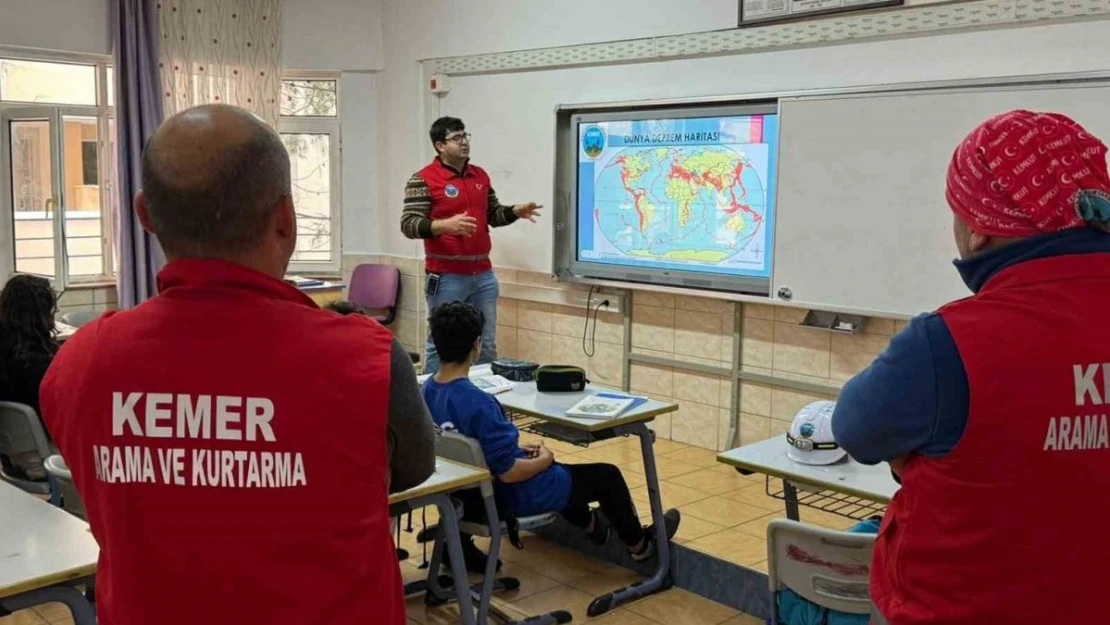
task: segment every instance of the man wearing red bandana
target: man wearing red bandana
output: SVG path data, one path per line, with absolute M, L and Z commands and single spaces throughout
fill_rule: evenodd
M 974 295 L 917 318 L 893 340 L 885 353 L 844 387 L 833 420 L 834 437 L 856 459 L 867 464 L 889 462 L 903 483 L 889 507 L 877 539 L 871 573 L 871 597 L 890 625 L 1002 625 L 1101 622 L 1105 616 L 1102 564 L 1110 559 L 1110 546 L 1101 538 L 1110 510 L 1102 495 L 1110 486 L 1110 435 L 1105 404 L 1110 403 L 1110 327 L 1100 314 L 1110 309 L 1110 190 L 1105 145 L 1076 122 L 1059 114 L 1013 111 L 985 121 L 957 147 L 948 169 L 947 200 L 953 211 L 958 270 Z

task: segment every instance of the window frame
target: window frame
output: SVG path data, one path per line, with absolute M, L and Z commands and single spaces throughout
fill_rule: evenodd
M 290 261 L 289 273 L 326 275 L 340 273 L 342 265 L 342 138 L 341 71 L 283 71 L 280 81 L 299 80 L 321 80 L 334 81 L 336 85 L 336 115 L 332 117 L 310 116 L 279 116 L 277 130 L 279 134 L 321 134 L 329 136 L 329 188 L 331 255 L 331 261 Z
M 54 232 L 58 239 L 55 247 L 54 276 L 50 278 L 56 290 L 62 291 L 72 287 L 87 287 L 112 285 L 116 283 L 115 263 L 114 226 L 119 207 L 112 204 L 115 155 L 110 151 L 109 120 L 115 118 L 115 107 L 108 105 L 107 69 L 112 63 L 111 56 L 104 55 L 74 53 L 0 46 L 0 59 L 93 66 L 96 76 L 96 105 L 82 105 L 0 101 L 0 113 L 16 115 L 23 111 L 40 111 L 48 109 L 57 114 L 59 122 L 64 116 L 90 117 L 97 119 L 98 168 L 101 215 L 101 245 L 103 273 L 92 276 L 69 276 L 68 248 L 63 236 L 67 203 L 63 188 L 58 210 L 54 215 Z M 12 196 L 10 162 L 0 172 L 0 218 L 4 222 L 0 229 L 0 273 L 8 277 L 16 272 L 16 260 L 15 216 Z M 8 136 L 8 129 L 4 128 L 0 135 L 6 140 Z M 8 146 L 0 146 L 6 152 Z M 64 159 L 64 151 L 58 156 Z

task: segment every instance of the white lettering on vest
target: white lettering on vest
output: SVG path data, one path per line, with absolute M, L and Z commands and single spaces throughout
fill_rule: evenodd
M 217 396 L 216 424 L 216 439 L 221 440 L 232 440 L 237 441 L 242 440 L 242 431 L 237 429 L 232 429 L 232 426 L 238 424 L 242 415 L 237 411 L 231 409 L 239 409 L 242 405 L 242 398 L 238 397 L 233 397 Z
M 1095 385 L 1094 378 L 1099 369 L 1099 364 L 1093 364 L 1086 367 L 1079 365 L 1073 365 L 1073 373 L 1075 384 L 1075 400 L 1077 406 L 1081 406 L 1086 405 L 1086 401 L 1089 395 L 1092 404 L 1098 405 L 1103 403 L 1098 391 Z
M 173 436 L 173 428 L 168 425 L 162 425 L 162 421 L 172 419 L 172 414 L 169 408 L 173 402 L 172 394 L 154 393 L 147 393 L 146 398 L 145 423 L 145 436 L 153 438 L 168 438 Z
M 257 441 L 257 433 L 261 430 L 263 441 L 272 442 L 276 440 L 270 423 L 274 415 L 274 406 L 271 400 L 264 398 L 247 398 L 246 405 L 246 441 Z
M 211 438 L 211 395 L 201 395 L 196 397 L 195 405 L 189 395 L 178 394 L 176 398 L 177 404 L 177 438 L 202 438 L 207 439 Z
M 1069 417 L 1050 418 L 1043 447 L 1044 451 L 1080 451 L 1104 449 L 1110 449 L 1110 427 L 1106 414 Z
M 123 429 L 125 424 L 130 426 L 132 434 L 139 436 L 143 435 L 137 418 L 135 412 L 135 407 L 138 401 L 142 397 L 143 393 L 129 393 L 125 401 L 122 393 L 115 392 L 113 396 L 113 436 L 120 436 L 124 434 Z

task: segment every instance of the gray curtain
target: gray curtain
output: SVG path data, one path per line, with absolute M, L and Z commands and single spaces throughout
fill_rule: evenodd
M 122 309 L 131 308 L 156 294 L 156 275 L 165 262 L 163 253 L 155 238 L 143 230 L 133 210 L 133 199 L 141 187 L 141 157 L 143 146 L 162 121 L 162 105 L 159 63 L 159 19 L 156 0 L 111 0 L 111 20 L 116 89 L 116 113 L 118 176 L 117 240 L 119 244 L 119 273 L 118 278 L 119 304 Z

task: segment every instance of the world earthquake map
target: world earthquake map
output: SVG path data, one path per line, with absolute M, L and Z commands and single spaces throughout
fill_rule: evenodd
M 760 231 L 765 210 L 763 183 L 742 154 L 727 147 L 715 146 L 681 146 L 652 148 L 632 148 L 622 151 L 600 173 L 595 188 L 595 213 L 601 232 L 619 249 L 629 255 L 664 260 L 695 261 L 720 263 L 746 247 Z
M 579 260 L 632 267 L 765 278 L 769 276 L 777 131 L 777 115 L 745 115 L 741 116 L 596 122 L 579 126 L 578 220 L 578 252 Z

